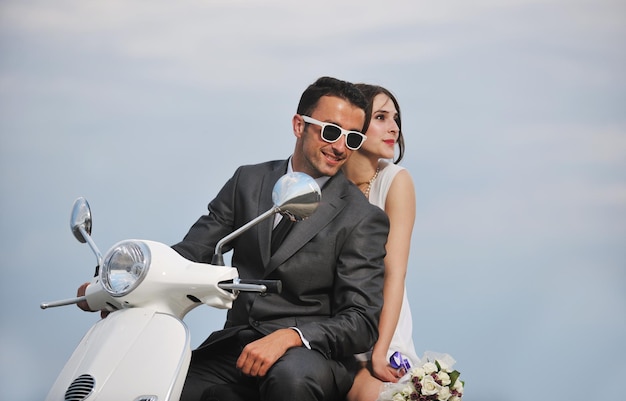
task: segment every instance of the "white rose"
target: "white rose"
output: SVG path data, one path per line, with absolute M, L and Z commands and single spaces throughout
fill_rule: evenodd
M 454 384 L 452 388 L 462 394 L 463 394 L 463 384 L 460 379 L 457 378 L 457 379 Z
M 401 393 L 397 393 L 392 397 L 392 401 L 406 401 L 406 399 Z
M 444 386 L 448 386 L 451 382 L 450 376 L 445 372 L 442 371 L 437 373 L 437 378 L 443 383 L 440 383 Z
M 428 362 L 423 365 L 423 368 L 426 374 L 430 374 L 435 372 L 437 371 L 437 367 L 435 363 L 429 362 Z
M 440 401 L 448 401 L 451 396 L 450 389 L 447 387 L 442 387 L 439 392 L 438 394 L 438 398 L 436 398 Z
M 441 387 L 439 384 L 437 384 L 432 376 L 425 376 L 421 381 L 422 386 L 421 393 L 424 395 L 430 395 L 437 394 L 439 391 Z
M 404 386 L 401 392 L 401 394 L 407 398 L 415 391 L 415 388 L 410 384 L 405 386 Z
M 453 396 L 449 398 L 448 401 L 461 401 L 461 398 L 457 396 Z
M 421 378 L 425 376 L 426 373 L 425 373 L 424 369 L 420 367 L 415 367 L 417 368 L 414 368 L 409 372 L 412 377 L 417 377 L 421 379 Z

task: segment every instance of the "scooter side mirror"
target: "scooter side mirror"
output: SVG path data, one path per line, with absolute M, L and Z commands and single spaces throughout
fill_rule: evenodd
M 272 198 L 274 205 L 278 212 L 291 218 L 297 222 L 311 216 L 318 206 L 321 199 L 321 191 L 316 181 L 305 173 L 295 172 L 283 176 L 278 180 L 273 189 Z
M 321 199 L 321 189 L 315 180 L 307 174 L 299 172 L 293 172 L 284 175 L 277 181 L 273 188 L 272 199 L 274 206 L 267 211 L 220 240 L 216 245 L 212 261 L 214 265 L 224 265 L 222 250 L 223 245 L 242 234 L 250 228 L 276 213 L 280 213 L 295 221 L 303 220 L 311 215 L 317 208 Z
M 70 226 L 73 234 L 78 241 L 86 244 L 87 240 L 83 234 L 84 231 L 87 235 L 91 235 L 92 227 L 92 218 L 90 206 L 85 198 L 81 197 L 76 199 L 73 206 L 70 221 Z
M 91 210 L 86 198 L 80 197 L 75 200 L 72 210 L 70 220 L 70 227 L 73 234 L 78 241 L 82 243 L 88 243 L 97 258 L 98 267 L 102 265 L 102 256 L 96 245 L 91 238 L 92 222 Z M 46 309 L 52 307 L 56 307 L 79 303 L 80 302 L 86 300 L 85 296 L 84 296 L 58 301 L 45 303 L 40 304 L 41 309 Z
M 88 243 L 93 252 L 96 257 L 98 266 L 102 266 L 102 255 L 91 237 L 92 225 L 92 218 L 90 206 L 85 198 L 79 197 L 74 203 L 72 210 L 70 222 L 70 226 L 73 234 L 78 241 L 82 243 Z

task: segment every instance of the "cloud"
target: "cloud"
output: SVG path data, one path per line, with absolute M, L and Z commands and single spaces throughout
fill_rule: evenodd
M 174 82 L 193 82 L 203 85 L 240 85 L 261 84 L 263 76 L 275 78 L 291 72 L 286 66 L 298 60 L 303 69 L 320 64 L 405 62 L 411 63 L 430 58 L 448 57 L 466 48 L 487 43 L 506 43 L 533 35 L 527 26 L 526 19 L 501 18 L 501 14 L 532 13 L 541 2 L 525 0 L 505 3 L 486 1 L 468 3 L 461 1 L 440 3 L 434 2 L 392 1 L 381 7 L 367 6 L 357 1 L 338 2 L 324 1 L 311 5 L 303 5 L 287 1 L 253 2 L 200 1 L 180 3 L 157 1 L 148 3 L 119 1 L 92 3 L 60 1 L 53 4 L 44 2 L 5 2 L 3 6 L 4 19 L 13 35 L 34 35 L 70 52 L 75 52 L 103 63 L 105 58 L 122 59 L 140 74 Z M 610 10 L 596 7 L 579 14 L 597 16 L 580 26 L 587 30 L 606 29 L 607 17 L 617 20 Z M 564 13 L 558 20 L 544 21 L 555 26 L 569 23 L 570 14 Z M 535 34 L 538 40 L 551 39 L 541 37 L 541 27 Z M 553 1 L 546 7 L 558 7 L 559 2 Z M 249 63 L 254 59 L 259 71 Z

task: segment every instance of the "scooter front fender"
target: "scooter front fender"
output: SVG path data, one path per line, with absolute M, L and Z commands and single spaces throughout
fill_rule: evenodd
M 182 321 L 171 315 L 160 313 L 144 308 L 128 308 L 111 313 L 108 317 L 97 322 L 85 335 L 61 372 L 47 396 L 46 401 L 74 401 L 91 400 L 110 401 L 115 400 L 178 401 L 182 390 L 191 357 L 189 330 Z

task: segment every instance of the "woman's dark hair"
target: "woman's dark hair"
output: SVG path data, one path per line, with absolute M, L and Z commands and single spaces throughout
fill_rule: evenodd
M 398 113 L 396 121 L 399 129 L 397 142 L 399 150 L 398 157 L 394 160 L 394 164 L 398 164 L 402 160 L 404 153 L 404 139 L 401 127 L 401 115 L 399 103 L 393 94 L 388 90 L 380 86 L 361 83 L 354 84 L 363 94 L 367 101 L 366 112 L 367 120 L 366 125 L 369 126 L 369 121 L 371 118 L 374 98 L 379 94 L 383 94 L 389 97 L 392 101 Z M 362 132 L 366 133 L 366 129 Z
M 301 115 L 310 115 L 316 107 L 321 97 L 326 96 L 331 96 L 343 99 L 366 112 L 366 118 L 362 132 L 366 131 L 368 127 L 370 118 L 367 114 L 367 101 L 359 89 L 352 83 L 340 80 L 330 77 L 321 77 L 308 87 L 301 96 L 297 109 L 297 113 Z

